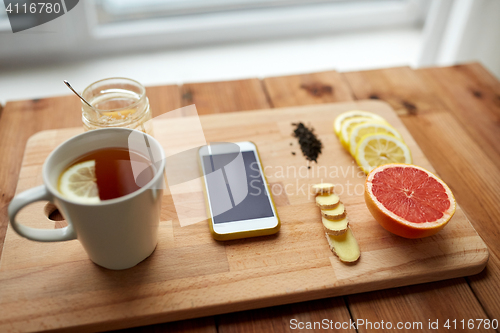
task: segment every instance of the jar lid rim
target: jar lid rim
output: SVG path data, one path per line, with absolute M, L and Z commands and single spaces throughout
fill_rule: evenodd
M 97 111 L 98 113 L 107 112 L 115 112 L 130 109 L 136 107 L 146 96 L 146 91 L 144 86 L 139 82 L 133 79 L 122 77 L 109 77 L 111 78 L 106 78 L 96 81 L 92 83 L 83 90 L 82 96 L 84 96 L 86 91 L 96 84 L 100 83 L 104 81 L 117 80 L 125 80 L 136 84 L 140 90 L 139 99 L 135 102 L 127 106 L 121 108 L 111 109 L 100 109 L 93 106 L 91 107 L 82 101 L 84 108 L 88 108 Z

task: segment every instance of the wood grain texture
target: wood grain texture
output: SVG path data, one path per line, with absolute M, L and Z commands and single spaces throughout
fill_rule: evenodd
M 445 182 L 450 186 L 457 199 L 461 204 L 492 252 L 492 256 L 497 262 L 498 234 L 497 223 L 499 216 L 499 206 L 493 203 L 499 200 L 498 183 L 500 178 L 498 166 L 473 138 L 465 125 L 458 120 L 448 106 L 450 97 L 434 87 L 438 84 L 427 73 L 434 70 L 437 76 L 443 68 L 427 69 L 423 72 L 402 68 L 362 72 L 346 73 L 345 75 L 357 98 L 373 97 L 387 99 L 394 107 L 398 107 L 401 119 Z M 478 285 L 472 284 L 477 297 L 480 293 L 479 301 L 487 316 L 493 319 L 499 317 L 498 300 L 488 297 L 490 293 L 496 294 L 500 287 L 497 267 L 491 269 L 487 268 L 483 274 L 472 278 Z M 459 290 L 444 289 L 442 298 L 453 299 L 459 297 Z M 468 313 L 469 304 L 462 304 L 464 313 Z M 481 84 L 485 90 L 495 82 Z M 481 118 L 481 112 L 471 113 Z M 477 71 L 477 65 L 470 65 Z M 469 93 L 471 99 L 477 98 Z M 458 299 L 452 303 L 461 303 Z M 492 261 L 487 267 L 494 265 Z M 470 295 L 471 290 L 465 289 Z M 439 307 L 438 303 L 433 307 Z
M 298 331 L 317 332 L 357 332 L 353 329 L 335 329 L 335 322 L 348 323 L 351 318 L 343 298 L 337 297 L 313 301 L 298 303 L 276 307 L 259 309 L 249 311 L 217 316 L 218 332 L 223 333 L 250 333 L 273 332 L 294 332 Z M 327 319 L 326 323 L 323 321 Z
M 79 114 L 80 102 L 73 94 L 67 96 L 23 101 L 9 102 L 4 107 L 0 107 L 0 139 L 2 143 L 0 150 L 2 158 L 2 165 L 0 172 L 0 256 L 2 251 L 8 222 L 7 213 L 7 207 L 15 191 L 22 159 L 27 139 L 36 132 L 49 129 L 81 126 L 81 118 Z M 178 86 L 147 87 L 147 93 L 154 116 L 180 107 L 181 94 Z M 152 327 L 144 326 L 139 331 L 149 332 L 160 331 L 217 332 L 213 317 L 164 324 Z
M 490 258 L 486 267 L 481 273 L 467 278 L 475 295 L 478 299 L 489 318 L 499 318 L 500 300 L 498 296 L 500 293 L 500 285 L 499 281 L 500 273 L 500 261 L 497 255 L 493 254 L 490 254 Z
M 298 105 L 318 104 L 332 102 L 344 102 L 354 100 L 354 97 L 344 77 L 335 71 L 278 77 L 264 78 L 263 83 L 269 97 L 270 104 L 274 107 L 286 107 Z M 304 302 L 296 304 L 297 311 L 307 313 L 318 320 L 336 318 L 338 321 L 347 322 L 351 319 L 351 314 L 347 317 L 336 315 L 329 313 L 325 314 L 320 303 L 316 305 L 314 312 L 311 312 L 311 303 L 319 301 L 313 301 L 311 302 Z M 281 307 L 276 307 L 273 314 L 277 319 L 285 318 L 289 321 L 296 317 L 289 313 L 289 309 L 283 306 Z M 251 327 L 255 327 L 261 325 L 261 321 L 266 319 L 252 317 L 247 313 L 241 313 L 239 319 L 252 322 Z M 239 326 L 235 324 L 231 326 L 225 327 L 227 332 L 239 332 Z M 328 302 L 345 303 L 343 298 L 329 298 Z M 270 331 L 270 325 L 266 325 L 268 331 L 279 332 L 283 332 L 274 325 Z M 231 314 L 221 316 L 223 319 L 231 321 Z M 318 328 L 310 331 L 319 332 Z
M 270 106 L 277 108 L 282 107 L 348 101 L 353 99 L 349 88 L 342 77 L 334 70 L 329 72 L 266 78 L 262 82 L 262 87 L 267 95 Z M 255 331 L 278 332 L 289 331 L 289 321 L 297 317 L 296 313 L 303 313 L 304 321 L 315 319 L 320 320 L 333 317 L 348 321 L 351 316 L 345 316 L 346 308 L 336 307 L 333 313 L 324 310 L 329 308 L 330 301 L 336 304 L 345 304 L 342 298 L 332 298 L 324 301 L 303 302 L 293 305 L 293 313 L 290 306 L 282 306 L 247 312 L 241 312 L 237 314 L 230 313 L 218 316 L 219 331 L 226 332 L 251 332 Z M 283 194 L 273 196 L 278 206 L 282 202 L 289 204 L 287 196 Z M 282 188 L 282 183 L 270 181 L 272 186 L 280 185 Z M 261 92 L 256 92 L 258 97 Z
M 173 333 L 181 332 L 184 333 L 216 333 L 218 332 L 215 321 L 215 317 L 206 317 L 195 319 L 167 323 L 145 326 L 112 331 L 112 332 L 117 333 L 166 333 L 164 332 Z
M 182 228 L 176 219 L 162 221 L 160 225 L 160 241 L 153 255 L 138 266 L 125 271 L 110 271 L 98 267 L 89 261 L 78 241 L 47 244 L 27 241 L 8 229 L 0 268 L 0 330 L 33 330 L 63 328 L 93 330 L 128 327 L 236 311 L 431 281 L 478 273 L 485 266 L 488 255 L 486 248 L 459 207 L 447 228 L 435 236 L 417 240 L 406 240 L 388 233 L 375 222 L 364 204 L 363 189 L 365 178 L 331 131 L 331 122 L 341 112 L 355 108 L 366 109 L 380 114 L 400 132 L 412 151 L 415 163 L 432 170 L 431 166 L 397 116 L 385 103 L 366 101 L 251 112 L 242 112 L 202 116 L 201 121 L 208 141 L 238 141 L 245 138 L 257 144 L 269 180 L 278 180 L 287 191 L 288 205 L 277 207 L 283 226 L 279 235 L 220 243 L 212 239 L 205 221 Z M 361 260 L 355 265 L 343 265 L 329 250 L 317 208 L 307 186 L 327 179 L 334 182 L 348 213 L 362 252 Z M 18 186 L 18 192 L 41 183 L 38 169 L 45 158 L 59 143 L 82 131 L 78 128 L 38 133 L 28 141 Z M 314 127 L 325 146 L 317 165 L 309 165 L 302 156 L 290 154 L 296 147 L 290 145 L 291 122 L 303 120 Z M 26 225 L 54 227 L 54 223 L 42 216 L 43 208 L 35 204 L 26 208 L 18 218 Z M 164 145 L 162 131 L 169 130 L 163 119 L 155 123 L 155 135 Z M 184 117 L 168 121 L 183 123 Z
M 430 112 L 437 112 L 445 107 L 444 103 L 424 83 L 418 76 L 416 76 L 413 70 L 407 67 L 343 73 L 343 76 L 352 90 L 355 99 L 367 99 L 382 100 L 390 104 L 393 109 L 401 116 L 408 115 L 415 115 Z
M 162 114 L 179 108 L 182 106 L 181 101 L 180 87 L 176 85 L 168 85 L 166 86 L 151 86 L 146 88 L 146 93 L 149 100 L 150 105 L 152 112 L 153 117 L 156 117 Z
M 244 95 L 243 100 L 256 99 L 262 107 L 300 105 L 353 99 L 349 95 L 337 94 L 345 88 L 359 99 L 369 98 L 386 100 L 402 116 L 402 120 L 439 173 L 448 183 L 457 181 L 461 188 L 454 187 L 455 195 L 457 190 L 462 194 L 459 202 L 493 252 L 486 268 L 479 274 L 467 278 L 488 317 L 499 319 L 500 263 L 496 255 L 498 238 L 495 233 L 489 237 L 488 230 L 495 227 L 497 221 L 488 216 L 498 214 L 497 205 L 477 194 L 469 194 L 460 189 L 467 186 L 468 177 L 473 176 L 475 189 L 480 189 L 484 169 L 479 170 L 480 176 L 475 175 L 476 171 L 468 167 L 463 170 L 458 166 L 440 165 L 448 162 L 441 157 L 442 151 L 454 151 L 459 156 L 462 150 L 458 144 L 448 140 L 449 146 L 442 148 L 436 147 L 436 142 L 426 138 L 434 133 L 428 130 L 429 120 L 418 121 L 418 126 L 411 126 L 414 118 L 407 115 L 433 113 L 452 113 L 446 107 L 457 102 L 444 99 L 454 99 L 458 91 L 464 91 L 463 96 L 458 96 L 460 101 L 464 98 L 474 100 L 464 102 L 474 108 L 467 111 L 474 115 L 476 106 L 494 113 L 500 101 L 500 82 L 479 64 L 455 65 L 452 71 L 448 71 L 445 80 L 439 78 L 442 68 L 427 69 L 415 71 L 408 68 L 401 68 L 351 73 L 348 85 L 344 75 L 330 72 L 293 76 L 293 83 L 288 83 L 288 77 L 265 79 L 262 85 L 234 82 L 224 82 L 210 87 L 212 83 L 192 85 L 201 92 L 202 112 L 221 112 L 257 108 L 253 102 L 243 103 L 240 97 Z M 7 118 L 0 114 L 0 154 L 2 161 L 0 172 L 0 252 L 2 248 L 7 223 L 6 208 L 14 194 L 26 140 L 34 133 L 44 129 L 80 126 L 81 122 L 78 111 L 74 114 L 67 110 L 80 107 L 78 99 L 74 95 L 61 98 L 54 98 L 7 103 L 3 111 Z M 413 316 L 415 309 L 427 315 L 423 307 L 434 310 L 437 318 L 446 320 L 452 313 L 480 315 L 461 279 L 455 279 L 450 287 L 446 286 L 447 282 L 426 284 L 426 291 L 419 286 L 392 289 L 381 292 L 371 292 L 349 297 L 356 310 L 356 318 L 383 320 L 415 318 L 420 321 L 422 316 Z M 333 318 L 322 310 L 329 306 L 313 301 L 294 304 L 294 311 L 290 312 L 289 306 L 282 306 L 260 310 L 237 313 L 241 325 L 231 319 L 234 313 L 217 317 L 220 327 L 224 332 L 257 330 L 281 332 L 287 328 L 272 324 L 280 320 L 287 322 L 299 312 L 306 318 Z M 186 90 L 181 103 L 179 86 L 147 88 L 154 116 L 194 102 L 190 90 Z M 139 328 L 139 332 L 160 332 L 172 330 L 210 332 L 216 331 L 213 317 L 209 317 Z M 450 125 L 451 131 L 459 123 L 459 132 L 469 137 L 465 141 L 470 142 L 479 140 L 470 133 L 469 124 L 455 118 Z M 490 156 L 496 149 L 489 146 L 486 155 L 480 145 L 467 145 L 468 154 L 481 157 Z M 166 221 L 175 215 L 175 210 L 166 209 L 162 216 Z M 320 85 L 310 85 L 306 95 L 301 81 L 308 83 L 319 81 Z M 280 195 L 284 207 L 289 205 L 288 197 Z M 443 115 L 437 118 L 446 122 L 449 116 Z M 459 176 L 452 175 L 457 168 L 462 171 Z M 333 95 L 328 94 L 329 88 L 322 85 L 332 86 Z M 225 100 L 217 98 L 216 94 L 226 95 Z M 452 161 L 461 163 L 462 159 L 453 157 Z M 400 294 L 404 294 L 404 301 L 397 300 Z M 187 237 L 190 232 L 182 232 L 182 238 Z M 465 298 L 472 306 L 472 310 L 464 302 Z M 444 304 L 435 300 L 448 299 Z M 68 108 L 68 101 L 72 99 L 72 107 Z M 270 103 L 261 103 L 267 97 Z M 438 93 L 432 90 L 437 85 Z M 234 89 L 230 87 L 232 83 L 236 83 Z M 456 74 L 460 80 L 453 80 Z M 272 314 L 267 317 L 265 310 Z M 450 88 L 446 85 L 458 85 Z
M 415 72 L 427 87 L 440 97 L 446 108 L 460 123 L 473 140 L 477 142 L 479 147 L 488 155 L 490 159 L 498 165 L 500 165 L 500 145 L 498 144 L 500 136 L 500 91 L 495 91 L 481 82 L 480 78 L 472 75 L 466 66 L 455 66 L 442 68 L 438 71 L 432 69 L 422 69 Z M 452 85 L 450 82 L 457 83 Z
M 248 79 L 244 80 L 204 83 L 199 83 L 185 84 L 181 87 L 182 91 L 182 106 L 195 104 L 200 115 L 215 113 L 234 112 L 236 111 L 262 109 L 269 108 L 269 104 L 265 92 L 262 88 L 261 81 L 257 79 Z
M 449 115 L 439 121 L 428 119 L 426 123 L 414 124 L 419 127 L 414 131 L 422 133 L 423 127 L 433 130 L 421 140 L 427 142 L 426 147 L 436 159 L 434 163 L 443 169 L 439 172 L 457 187 L 455 192 L 468 216 L 474 221 L 475 228 L 488 245 L 491 255 L 491 261 L 483 274 L 470 278 L 471 286 L 490 318 L 500 318 L 500 301 L 488 295 L 498 294 L 500 287 L 500 272 L 496 263 L 500 262 L 500 245 L 498 241 L 500 234 L 500 226 L 496 222 L 500 220 L 500 207 L 497 203 L 500 199 L 500 154 L 498 154 L 498 142 L 500 142 L 500 83 L 492 78 L 479 64 L 443 68 L 442 72 L 435 69 L 419 70 L 415 72 L 428 86 L 433 87 L 447 106 Z M 450 81 L 459 83 L 460 88 L 449 86 Z M 428 126 L 427 122 L 432 122 L 432 128 Z M 487 128 L 481 127 L 487 123 Z M 442 136 L 446 139 L 441 142 Z M 434 144 L 440 142 L 439 146 Z
M 327 103 L 340 102 L 348 101 L 353 99 L 352 93 L 341 75 L 335 71 L 324 72 L 298 75 L 264 78 L 263 83 L 273 107 L 282 107 L 303 105 Z
M 0 156 L 2 156 L 2 170 L 0 174 L 0 255 L 3 248 L 3 243 L 8 222 L 7 213 L 7 209 L 8 205 L 12 199 L 15 191 L 24 150 L 28 138 L 35 133 L 42 130 L 77 126 L 81 125 L 81 120 L 78 115 L 80 102 L 76 96 L 65 96 L 61 97 L 11 102 L 7 102 L 0 116 Z M 53 110 L 65 110 L 54 117 Z
M 485 314 L 474 294 L 470 293 L 470 288 L 459 279 L 450 280 L 408 287 L 397 288 L 397 292 L 386 290 L 349 296 L 349 307 L 354 317 L 364 319 L 363 325 L 358 325 L 358 332 L 438 332 L 448 331 L 443 326 L 447 319 L 459 321 L 465 319 L 466 323 L 468 319 L 485 318 Z M 443 294 L 456 294 L 455 302 L 442 298 Z M 433 330 L 429 328 L 429 320 L 432 322 L 439 321 L 439 329 Z M 380 323 L 382 319 L 386 322 L 385 329 L 375 329 L 376 322 Z M 495 330 L 482 328 L 471 330 L 477 332 L 491 332 Z M 457 330 L 451 329 L 450 331 L 467 331 L 467 326 L 464 330 L 459 326 Z M 469 309 L 465 314 L 463 304 L 468 305 Z M 398 323 L 411 326 L 397 328 Z M 388 321 L 392 324 L 392 329 L 387 329 Z M 441 304 L 436 307 L 436 303 Z M 388 318 L 388 313 L 392 315 Z M 372 323 L 371 327 L 368 321 Z
M 415 75 L 413 70 L 405 67 L 398 68 L 342 74 L 340 78 L 336 76 L 334 81 L 330 79 L 329 83 L 337 87 L 344 85 L 352 89 L 352 96 L 358 99 L 380 99 L 389 103 L 402 118 L 404 123 L 407 118 L 412 119 L 414 117 L 404 117 L 409 115 L 441 112 L 444 104 L 440 101 L 439 96 L 435 96 L 432 91 L 427 88 L 420 78 Z M 295 76 L 291 84 L 282 83 L 287 77 L 275 79 L 279 86 L 273 90 L 281 92 L 277 94 L 269 93 L 273 105 L 275 97 L 279 105 L 283 100 L 282 95 L 287 96 L 287 94 L 297 96 L 297 92 L 300 88 L 299 80 Z M 390 320 L 394 317 L 393 312 L 380 310 L 375 317 L 374 312 L 366 312 L 359 308 L 354 319 L 364 318 L 373 321 L 382 319 Z M 436 285 L 440 298 L 453 299 L 459 302 L 462 297 L 455 295 L 465 289 L 472 296 L 471 288 L 453 288 L 441 289 Z M 447 304 L 433 304 L 433 309 L 447 316 Z M 395 306 L 393 297 L 385 297 L 382 303 L 386 303 L 383 309 L 393 308 Z M 468 304 L 461 304 L 461 313 L 468 313 Z M 385 293 L 397 295 L 398 289 L 391 289 Z M 271 92 L 273 81 L 268 80 L 266 86 Z M 428 129 L 420 129 L 419 135 L 426 135 Z M 420 306 L 418 298 L 412 301 L 415 306 Z M 438 161 L 430 161 L 435 165 L 439 165 Z M 311 98 L 305 98 L 304 104 L 308 102 Z M 461 284 L 468 286 L 463 279 Z M 288 86 L 288 91 L 282 89 Z M 377 297 L 381 294 L 374 293 Z M 348 295 L 347 299 L 352 298 Z M 415 131 L 411 131 L 414 135 Z

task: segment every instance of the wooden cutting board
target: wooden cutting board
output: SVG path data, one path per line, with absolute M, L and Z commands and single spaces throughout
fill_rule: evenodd
M 181 227 L 169 194 L 164 197 L 158 246 L 152 256 L 134 268 L 122 271 L 106 270 L 92 263 L 77 240 L 57 243 L 38 243 L 19 237 L 9 226 L 0 263 L 0 332 L 69 329 L 76 331 L 108 330 L 191 318 L 420 283 L 476 274 L 485 267 L 490 253 L 458 205 L 454 216 L 445 229 L 435 236 L 414 240 L 403 239 L 387 232 L 373 219 L 365 205 L 361 190 L 365 177 L 331 131 L 333 120 L 341 112 L 354 109 L 368 110 L 381 115 L 401 133 L 412 152 L 414 163 L 433 171 L 431 165 L 390 106 L 377 100 L 210 115 L 200 117 L 207 141 L 254 141 L 258 146 L 274 196 L 282 225 L 278 235 L 222 243 L 212 240 L 206 221 Z M 353 265 L 342 264 L 330 251 L 322 227 L 319 210 L 304 188 L 321 180 L 335 183 L 345 206 L 362 253 L 359 262 Z M 80 128 L 38 132 L 27 143 L 17 189 L 17 193 L 42 183 L 41 168 L 46 157 L 61 142 L 81 132 Z M 308 164 L 302 155 L 296 139 L 292 137 L 292 123 L 300 120 L 313 128 L 325 146 L 317 164 Z M 24 209 L 18 219 L 26 225 L 50 228 L 60 227 L 65 223 L 51 221 L 46 216 L 46 203 L 35 203 Z M 166 138 L 161 120 L 154 123 L 155 136 L 161 141 Z M 178 118 L 180 128 L 184 120 Z M 297 175 L 292 170 L 303 172 Z

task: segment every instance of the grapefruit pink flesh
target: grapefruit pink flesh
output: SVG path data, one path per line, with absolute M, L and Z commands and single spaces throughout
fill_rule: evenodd
M 410 222 L 418 223 L 435 221 L 443 217 L 444 213 L 450 208 L 450 201 L 444 187 L 436 179 L 432 178 L 424 171 L 414 168 L 394 167 L 396 168 L 388 168 L 376 174 L 372 182 L 372 192 L 381 203 L 390 211 Z
M 433 235 L 441 230 L 448 222 L 454 214 L 456 206 L 455 200 L 451 191 L 443 181 L 430 172 L 418 166 L 405 164 L 387 164 L 373 169 L 368 176 L 365 185 L 365 200 L 368 208 L 379 224 L 387 230 L 397 235 L 408 238 L 419 238 Z

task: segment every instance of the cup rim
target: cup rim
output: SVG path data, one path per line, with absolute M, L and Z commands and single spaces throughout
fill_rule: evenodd
M 136 107 L 142 100 L 146 95 L 146 88 L 141 83 L 136 80 L 124 77 L 109 77 L 111 78 L 106 78 L 93 82 L 90 84 L 83 90 L 82 95 L 85 99 L 85 92 L 90 89 L 93 85 L 106 81 L 111 80 L 123 80 L 131 82 L 137 84 L 140 88 L 141 92 L 140 97 L 137 101 L 130 105 L 121 108 L 111 109 L 100 109 L 93 106 L 90 108 L 100 113 L 105 112 L 116 112 L 118 111 L 130 109 Z M 89 107 L 87 104 L 82 101 L 83 105 L 87 107 Z
M 97 207 L 115 204 L 125 201 L 140 194 L 149 189 L 149 186 L 153 183 L 157 182 L 159 178 L 163 176 L 163 171 L 165 167 L 165 161 L 166 157 L 162 146 L 155 138 L 148 134 L 134 129 L 124 128 L 104 128 L 85 132 L 72 137 L 57 146 L 49 155 L 44 162 L 42 169 L 42 173 L 43 183 L 50 193 L 58 199 L 65 202 L 80 206 Z M 154 143 L 161 149 L 159 149 L 161 157 L 161 163 L 157 173 L 155 175 L 148 183 L 139 189 L 131 193 L 117 198 L 101 201 L 98 203 L 83 203 L 69 199 L 60 194 L 58 190 L 52 184 L 49 178 L 48 162 L 56 156 L 58 151 L 64 147 L 71 144 L 76 141 L 97 131 L 101 132 L 106 131 L 116 132 L 121 131 L 130 132 L 138 132 L 147 136 L 149 141 Z

